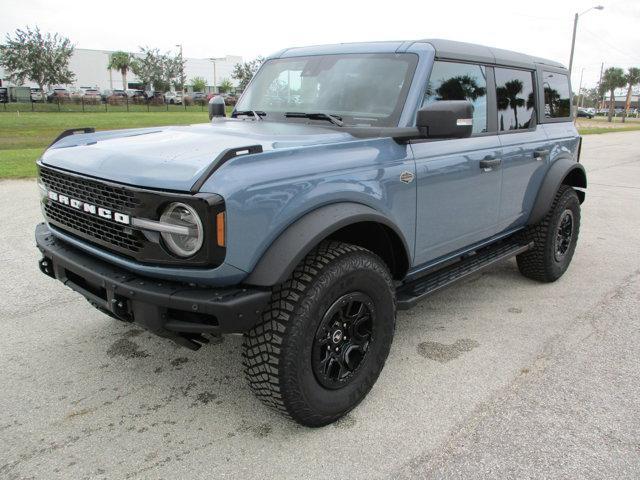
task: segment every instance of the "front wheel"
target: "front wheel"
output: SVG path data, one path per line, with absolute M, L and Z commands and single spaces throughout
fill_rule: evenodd
M 250 386 L 260 400 L 303 425 L 315 427 L 326 425 L 340 418 L 356 406 L 367 394 L 379 376 L 389 352 L 394 332 L 395 316 L 395 292 L 388 268 L 380 258 L 363 248 L 341 242 L 325 242 L 311 252 L 300 264 L 288 280 L 274 289 L 270 309 L 263 315 L 263 321 L 245 335 L 243 349 L 245 373 Z
M 580 203 L 574 188 L 562 184 L 556 195 L 549 211 L 541 222 L 528 228 L 525 234 L 526 241 L 533 241 L 533 248 L 517 256 L 517 263 L 520 271 L 524 276 L 543 282 L 553 282 L 562 276 L 568 268 L 573 256 L 577 243 L 580 225 Z

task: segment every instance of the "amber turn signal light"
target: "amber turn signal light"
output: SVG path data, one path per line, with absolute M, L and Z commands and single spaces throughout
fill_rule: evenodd
M 225 246 L 225 212 L 221 212 L 216 215 L 216 233 L 217 245 L 221 247 Z

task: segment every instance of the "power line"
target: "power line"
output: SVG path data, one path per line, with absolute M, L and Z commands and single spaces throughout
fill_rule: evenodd
M 606 45 L 620 54 L 630 59 L 635 63 L 640 63 L 640 57 L 636 57 L 628 52 L 623 51 L 616 46 L 610 43 L 603 38 L 602 35 L 599 35 L 585 28 L 581 30 L 585 31 L 595 38 L 597 41 L 602 43 Z

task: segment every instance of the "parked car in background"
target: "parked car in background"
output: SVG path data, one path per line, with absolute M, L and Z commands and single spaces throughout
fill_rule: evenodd
M 237 96 L 233 94 L 225 93 L 226 94 L 221 94 L 224 100 L 226 105 L 235 106 L 237 102 L 238 97 Z
M 594 115 L 585 109 L 579 108 L 578 107 L 577 113 L 577 117 L 587 118 L 589 119 L 593 118 Z
M 99 91 L 99 90 L 92 88 L 84 90 L 83 99 L 83 100 L 88 103 L 100 103 L 101 101 L 101 95 Z
M 164 92 L 156 91 L 147 91 L 146 93 L 147 97 L 147 101 L 152 104 L 158 105 L 166 103 L 165 102 L 165 97 L 163 93 Z
M 44 96 L 42 91 L 38 88 L 30 88 L 30 97 L 32 102 L 43 102 L 44 100 Z
M 69 91 L 65 88 L 55 88 L 47 93 L 47 101 L 52 103 L 55 102 L 62 102 L 70 100 L 70 95 Z
M 125 91 L 125 92 L 130 101 L 134 103 L 145 103 L 147 98 L 144 91 L 143 90 L 135 89 L 129 89 Z
M 0 103 L 8 103 L 9 99 L 8 88 L 4 87 L 0 87 Z
M 144 98 L 145 96 L 144 91 L 139 89 L 128 89 L 124 91 L 128 98 L 142 97 Z
M 171 104 L 182 104 L 183 100 L 183 96 L 181 91 L 168 91 L 164 93 L 164 98 L 166 103 Z
M 210 98 L 208 95 L 203 92 L 194 92 L 191 94 L 191 98 L 194 104 L 202 104 L 207 102 Z
M 120 89 L 110 90 L 112 89 L 104 89 L 100 95 L 101 99 L 103 102 L 107 102 L 109 98 L 122 98 L 126 97 L 126 94 L 124 90 Z
M 122 105 L 126 103 L 128 99 L 124 91 L 125 90 L 113 90 L 110 95 L 107 95 L 106 102 L 111 105 Z

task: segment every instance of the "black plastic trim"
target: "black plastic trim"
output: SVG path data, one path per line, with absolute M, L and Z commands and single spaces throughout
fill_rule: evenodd
M 81 127 L 79 128 L 67 129 L 62 132 L 51 142 L 47 148 L 49 148 L 62 139 L 68 136 L 73 135 L 77 132 L 88 133 L 95 133 L 95 127 Z
M 197 193 L 212 174 L 227 161 L 242 155 L 246 155 L 262 153 L 263 149 L 262 145 L 258 144 L 257 145 L 253 145 L 231 148 L 225 150 L 218 155 L 196 181 L 192 186 L 190 190 L 191 193 Z
M 43 273 L 62 282 L 100 307 L 113 313 L 122 320 L 134 322 L 161 336 L 170 338 L 187 347 L 194 347 L 183 334 L 214 333 L 242 333 L 253 327 L 260 319 L 270 300 L 271 294 L 270 289 L 246 288 L 241 286 L 214 288 L 142 277 L 91 256 L 55 237 L 44 223 L 36 226 L 35 237 L 37 246 L 44 256 L 38 265 Z
M 361 222 L 375 222 L 386 226 L 392 229 L 402 241 L 405 255 L 410 258 L 408 246 L 406 240 L 398 228 L 386 217 L 372 208 L 362 204 L 347 202 L 341 202 L 324 206 L 310 212 L 300 218 L 283 231 L 262 256 L 245 282 L 250 285 L 263 286 L 272 286 L 283 282 L 292 272 L 305 255 L 323 240 L 333 233 L 346 226 Z
M 586 172 L 583 166 L 572 159 L 565 157 L 554 161 L 546 175 L 539 190 L 527 224 L 533 225 L 541 221 L 550 209 L 555 196 L 563 181 L 572 171 L 579 170 L 584 181 L 580 188 L 586 188 Z

